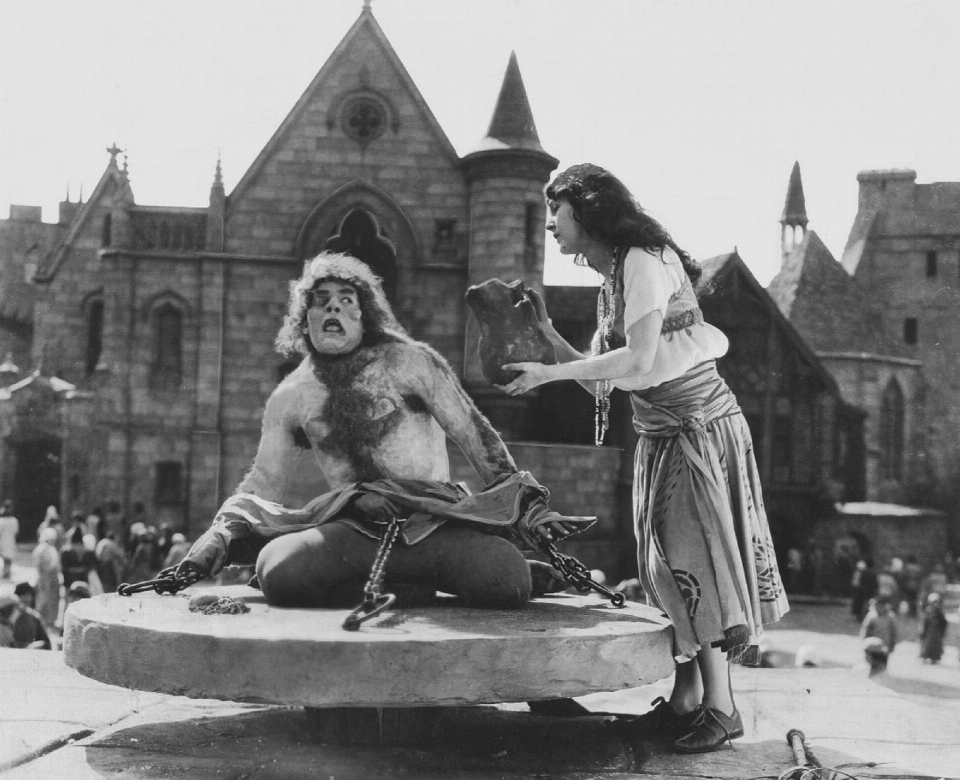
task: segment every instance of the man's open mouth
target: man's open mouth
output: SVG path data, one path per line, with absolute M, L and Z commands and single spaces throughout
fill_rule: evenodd
M 322 331 L 343 334 L 345 330 L 339 320 L 333 319 L 327 319 L 322 326 Z

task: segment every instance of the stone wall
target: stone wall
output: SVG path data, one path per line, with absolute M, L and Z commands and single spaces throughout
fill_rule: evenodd
M 851 405 L 866 412 L 864 423 L 864 443 L 866 455 L 866 497 L 871 500 L 898 503 L 909 503 L 918 498 L 918 493 L 929 481 L 924 444 L 924 382 L 920 367 L 883 359 L 823 357 L 822 362 L 836 379 L 845 401 Z M 904 429 L 906 436 L 904 443 L 902 479 L 887 478 L 882 472 L 881 441 L 881 416 L 883 393 L 891 381 L 895 381 L 903 392 L 904 406 Z
M 560 545 L 559 551 L 576 556 L 588 569 L 602 569 L 612 584 L 627 577 L 636 576 L 636 565 L 630 570 L 629 565 L 635 558 L 635 545 L 632 534 L 632 520 L 618 509 L 618 476 L 623 453 L 620 448 L 570 445 L 551 445 L 523 442 L 508 442 L 507 445 L 519 468 L 530 472 L 551 494 L 550 506 L 561 514 L 598 517 L 598 522 L 590 530 Z M 451 481 L 464 481 L 472 491 L 479 491 L 482 486 L 474 471 L 456 446 L 450 446 Z
M 904 560 L 910 555 L 914 555 L 924 572 L 928 572 L 938 563 L 942 563 L 944 555 L 948 550 L 948 520 L 944 514 L 930 510 L 913 510 L 906 507 L 891 507 L 878 509 L 871 513 L 857 513 L 852 508 L 835 514 L 817 524 L 814 540 L 823 552 L 827 571 L 823 582 L 833 592 L 844 592 L 848 585 L 848 572 L 835 566 L 833 553 L 838 541 L 852 539 L 857 540 L 861 548 L 861 554 L 870 555 L 877 570 L 886 567 L 894 556 Z

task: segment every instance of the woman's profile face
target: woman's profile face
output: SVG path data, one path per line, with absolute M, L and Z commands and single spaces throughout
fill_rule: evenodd
M 587 235 L 576 216 L 572 205 L 565 197 L 560 200 L 547 200 L 548 214 L 546 225 L 546 230 L 551 233 L 558 244 L 561 254 L 579 255 L 585 252 Z

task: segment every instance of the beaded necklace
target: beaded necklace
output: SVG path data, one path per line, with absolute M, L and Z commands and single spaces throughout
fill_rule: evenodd
M 598 299 L 598 354 L 603 354 L 612 348 L 616 307 L 614 301 L 621 250 L 619 246 L 614 248 L 609 277 L 609 293 L 606 280 L 601 287 Z M 609 427 L 610 398 L 611 388 L 610 379 L 597 380 L 595 408 L 595 446 L 602 446 L 604 436 Z

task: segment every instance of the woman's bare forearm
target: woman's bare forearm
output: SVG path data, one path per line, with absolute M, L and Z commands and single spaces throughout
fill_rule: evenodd
M 587 356 L 578 351 L 557 333 L 554 330 L 555 338 L 551 338 L 556 350 L 558 363 L 567 363 L 579 360 L 585 359 Z M 575 380 L 588 392 L 592 395 L 596 396 L 597 392 L 597 382 L 590 380 Z

